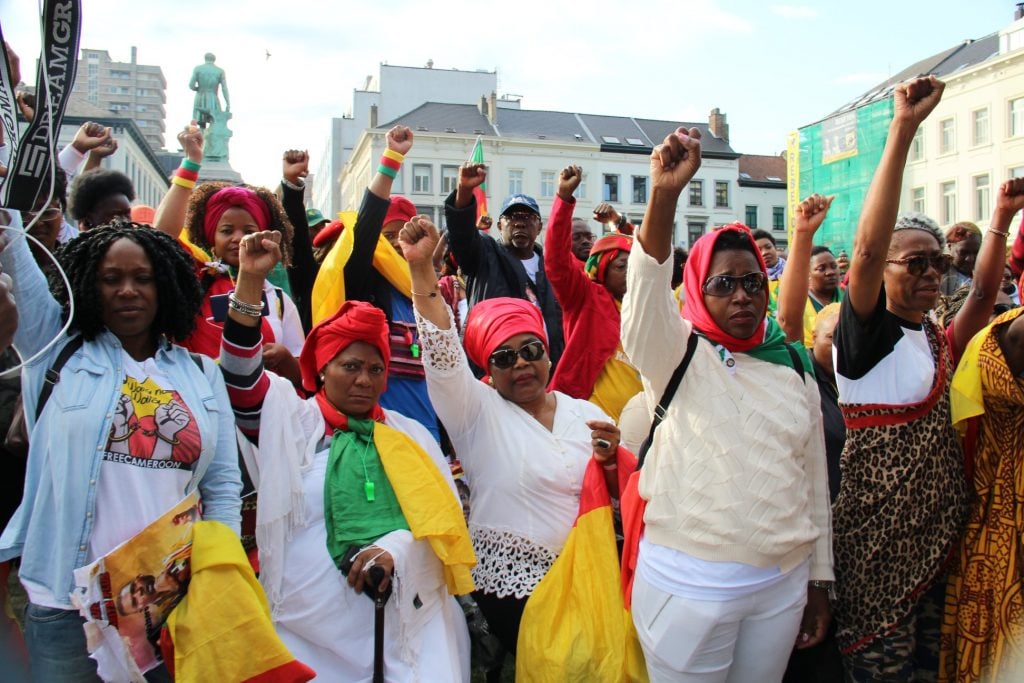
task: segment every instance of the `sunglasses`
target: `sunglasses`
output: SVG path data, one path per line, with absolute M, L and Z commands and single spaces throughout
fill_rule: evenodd
M 946 272 L 952 264 L 953 259 L 951 255 L 945 254 L 927 256 L 923 255 L 913 256 L 901 259 L 887 259 L 886 264 L 905 265 L 909 274 L 916 276 L 922 276 L 928 271 L 929 267 L 935 268 L 940 274 Z
M 505 370 L 513 367 L 519 357 L 528 362 L 532 362 L 537 361 L 543 358 L 546 352 L 543 342 L 539 340 L 533 340 L 523 345 L 518 349 L 506 348 L 502 348 L 495 351 L 490 355 L 489 360 L 490 364 L 499 369 Z
M 705 281 L 702 290 L 705 294 L 718 297 L 729 296 L 735 291 L 737 284 L 741 284 L 745 292 L 751 296 L 764 290 L 767 282 L 767 276 L 761 272 L 752 272 L 740 276 L 726 275 L 718 275 L 710 277 Z

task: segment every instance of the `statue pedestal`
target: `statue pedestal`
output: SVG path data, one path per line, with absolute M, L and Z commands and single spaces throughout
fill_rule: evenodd
M 227 160 L 217 160 L 215 161 L 204 161 L 199 174 L 198 182 L 209 181 L 227 181 L 235 183 L 242 183 L 242 176 L 232 168 Z

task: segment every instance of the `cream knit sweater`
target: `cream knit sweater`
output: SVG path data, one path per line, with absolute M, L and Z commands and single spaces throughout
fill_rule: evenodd
M 832 580 L 831 529 L 824 442 L 818 391 L 812 375 L 803 380 L 790 368 L 736 353 L 734 372 L 728 371 L 713 343 L 701 339 L 690 366 L 657 432 L 639 480 L 639 493 L 648 503 L 645 515 L 646 539 L 705 560 L 739 562 L 763 568 L 776 567 L 786 572 L 811 556 L 811 580 Z M 649 404 L 655 406 L 683 355 L 691 324 L 681 317 L 670 288 L 672 260 L 659 264 L 635 241 L 629 260 L 628 287 L 622 308 L 622 346 L 640 372 Z

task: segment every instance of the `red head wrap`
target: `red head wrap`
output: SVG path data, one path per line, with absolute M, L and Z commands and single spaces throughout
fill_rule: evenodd
M 758 330 L 748 339 L 739 339 L 726 333 L 713 320 L 704 303 L 703 285 L 708 277 L 715 245 L 722 236 L 728 233 L 739 233 L 749 241 L 752 253 L 757 259 L 759 270 L 766 275 L 766 268 L 749 228 L 741 223 L 732 223 L 700 237 L 692 247 L 684 268 L 684 287 L 686 296 L 682 313 L 683 317 L 692 322 L 696 329 L 715 343 L 723 346 L 731 352 L 743 352 L 751 350 L 763 342 L 765 330 L 765 321 L 763 317 Z M 767 309 L 760 314 L 765 315 Z
M 218 222 L 226 211 L 231 208 L 236 207 L 243 209 L 251 215 L 260 230 L 266 230 L 270 223 L 270 212 L 264 201 L 252 190 L 244 187 L 230 186 L 216 192 L 208 199 L 204 219 L 204 233 L 208 244 L 213 245 Z
M 523 333 L 533 334 L 547 346 L 544 321 L 539 309 L 531 303 L 522 299 L 503 297 L 481 301 L 470 309 L 465 329 L 464 346 L 468 356 L 477 366 L 486 370 L 488 366 L 491 353 L 513 336 Z
M 390 198 L 390 205 L 382 225 L 386 225 L 395 220 L 400 220 L 404 222 L 410 221 L 417 213 L 416 207 L 411 201 L 404 197 L 395 195 Z
M 620 251 L 630 252 L 633 240 L 631 236 L 619 233 L 613 233 L 603 237 L 595 242 L 592 247 L 584 269 L 593 281 L 603 284 L 608 265 L 617 256 Z
M 349 300 L 344 303 L 336 314 L 315 326 L 307 337 L 299 359 L 303 387 L 311 393 L 318 389 L 318 375 L 325 365 L 347 347 L 357 341 L 365 341 L 378 349 L 387 370 L 390 356 L 389 332 L 385 313 L 374 306 L 365 302 Z
M 335 220 L 323 227 L 312 240 L 313 247 L 318 248 L 322 247 L 338 239 L 345 228 L 344 223 L 339 220 Z

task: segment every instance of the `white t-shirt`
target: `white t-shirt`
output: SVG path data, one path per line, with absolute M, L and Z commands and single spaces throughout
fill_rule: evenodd
M 537 280 L 537 275 L 540 265 L 539 255 L 535 252 L 530 258 L 521 261 L 524 268 L 531 282 L 535 284 Z

